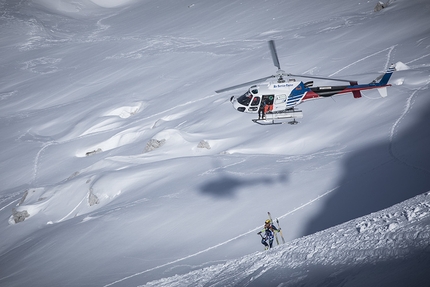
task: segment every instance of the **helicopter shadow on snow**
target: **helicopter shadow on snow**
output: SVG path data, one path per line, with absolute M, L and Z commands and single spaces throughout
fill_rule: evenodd
M 266 176 L 258 175 L 250 176 L 248 175 L 242 179 L 236 175 L 232 176 L 225 172 L 220 172 L 220 175 L 215 179 L 206 182 L 200 186 L 200 191 L 204 194 L 220 198 L 231 198 L 235 196 L 237 192 L 241 189 L 245 189 L 248 187 L 254 187 L 259 186 L 267 188 L 269 185 L 273 185 L 279 183 L 286 182 L 288 179 L 288 172 L 282 172 L 279 174 L 271 176 Z
M 430 126 L 430 106 L 426 106 L 419 115 L 413 125 L 403 132 L 396 135 L 391 142 L 383 141 L 358 151 L 347 158 L 343 164 L 344 175 L 340 180 L 337 189 L 326 202 L 320 213 L 315 215 L 309 222 L 304 230 L 303 236 L 311 234 L 368 214 L 384 209 L 430 190 L 430 135 L 428 127 Z

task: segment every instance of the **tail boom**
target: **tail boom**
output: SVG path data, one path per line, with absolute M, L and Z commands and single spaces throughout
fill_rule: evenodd
M 308 90 L 302 101 L 318 98 L 322 98 L 329 97 L 339 94 L 352 93 L 355 98 L 362 98 L 361 91 L 373 89 L 377 89 L 382 98 L 387 96 L 387 87 L 392 85 L 387 83 L 390 79 L 392 74 L 395 70 L 395 66 L 391 65 L 387 72 L 368 84 L 362 84 L 360 85 L 356 82 L 350 82 L 351 86 L 339 86 L 317 87 L 313 87 Z

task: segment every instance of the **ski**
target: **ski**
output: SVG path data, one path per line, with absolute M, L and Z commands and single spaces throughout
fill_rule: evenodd
M 279 221 L 277 218 L 276 221 L 278 226 L 279 232 L 280 233 L 283 244 L 285 244 L 285 240 L 283 236 L 282 230 L 280 226 Z
M 278 237 L 276 232 L 275 231 L 273 232 L 277 243 L 278 246 L 279 244 L 279 242 Z M 269 219 L 271 224 L 273 224 L 273 222 L 270 212 L 268 212 Z

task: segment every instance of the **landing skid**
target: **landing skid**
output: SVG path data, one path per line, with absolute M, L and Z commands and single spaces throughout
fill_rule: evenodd
M 286 122 L 283 122 L 275 121 L 275 119 L 264 119 L 266 120 L 260 119 L 252 119 L 253 122 L 262 125 L 267 125 L 282 124 L 287 123 Z M 292 119 L 294 120 L 287 122 L 289 124 L 291 125 L 295 125 L 299 123 L 296 119 Z
M 292 119 L 293 120 L 287 122 L 288 124 L 295 125 L 299 123 L 296 119 L 297 118 L 302 118 L 303 116 L 302 111 L 298 110 L 294 110 L 290 109 L 292 110 L 287 110 L 282 112 L 274 113 L 269 113 L 266 115 L 266 119 L 253 119 L 252 121 L 255 123 L 262 125 L 284 124 L 288 120 Z
M 252 119 L 253 122 L 261 125 L 268 125 L 279 124 L 283 124 L 283 122 L 275 122 L 275 120 L 273 119 L 268 119 L 270 120 L 264 119 L 266 120 L 262 119 Z

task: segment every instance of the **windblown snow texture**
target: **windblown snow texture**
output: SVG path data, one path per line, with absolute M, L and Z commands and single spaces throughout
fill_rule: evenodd
M 430 79 L 429 48 L 430 7 L 422 0 L 392 0 L 382 10 L 374 11 L 377 2 L 328 0 L 323 3 L 310 0 L 232 1 L 37 0 L 10 1 L 0 0 L 0 79 L 0 286 L 234 286 L 280 286 L 338 286 L 420 286 L 429 281 L 428 193 L 430 189 L 430 99 L 428 95 Z M 386 98 L 381 98 L 377 91 L 364 91 L 361 100 L 351 94 L 300 104 L 303 115 L 298 125 L 263 126 L 252 123 L 253 115 L 234 111 L 229 99 L 246 93 L 246 88 L 216 94 L 216 90 L 277 73 L 267 43 L 275 39 L 280 63 L 287 73 L 351 79 L 363 84 L 373 81 L 392 64 L 396 66 Z M 264 253 L 258 233 L 267 217 L 267 211 L 281 220 L 286 244 Z M 314 86 L 332 85 L 329 81 L 315 80 Z

